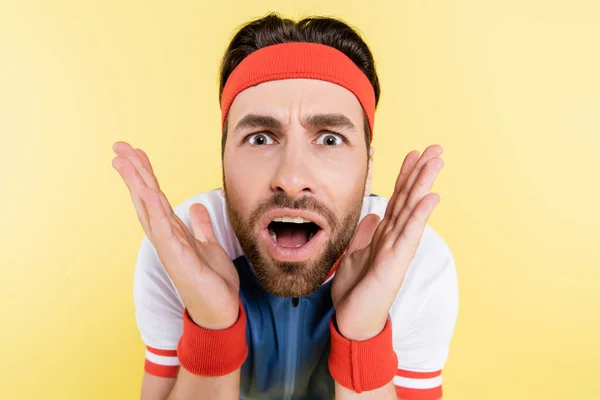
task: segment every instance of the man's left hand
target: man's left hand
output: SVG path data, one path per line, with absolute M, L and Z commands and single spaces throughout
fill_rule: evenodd
M 425 150 L 420 158 L 417 151 L 410 152 L 405 158 L 395 185 L 394 192 L 389 202 L 383 219 L 379 223 L 379 216 L 372 214 L 367 215 L 359 224 L 352 241 L 341 261 L 334 278 L 331 293 L 336 313 L 336 324 L 341 335 L 351 340 L 367 340 L 379 334 L 385 326 L 390 308 L 403 282 L 408 269 L 416 253 L 428 219 L 440 199 L 438 194 L 429 192 L 444 163 L 440 157 L 443 151 L 440 145 L 432 145 Z

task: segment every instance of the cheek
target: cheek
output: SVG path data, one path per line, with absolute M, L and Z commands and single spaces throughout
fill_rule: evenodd
M 264 160 L 262 161 L 258 158 L 251 159 L 240 154 L 227 154 L 224 160 L 223 167 L 224 180 L 228 197 L 235 208 L 244 218 L 248 218 L 253 209 L 263 196 L 261 195 L 268 186 L 269 178 L 265 171 Z
M 366 156 L 362 154 L 341 154 L 338 156 L 320 157 L 320 160 L 314 164 L 319 165 L 318 173 L 326 187 L 332 187 L 337 191 L 341 191 L 345 193 L 352 193 L 358 186 L 362 187 L 367 171 Z
M 326 159 L 323 157 L 314 164 L 319 166 L 314 170 L 315 176 L 318 176 L 322 190 L 327 194 L 333 207 L 333 211 L 339 215 L 344 215 L 351 210 L 358 198 L 362 198 L 364 193 L 364 185 L 367 172 L 366 154 L 357 154 L 351 157 L 347 154 L 339 157 L 329 157 Z

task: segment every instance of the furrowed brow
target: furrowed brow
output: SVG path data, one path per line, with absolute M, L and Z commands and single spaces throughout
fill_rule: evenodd
M 352 131 L 356 131 L 356 127 L 349 118 L 342 114 L 314 114 L 304 119 L 303 124 L 305 126 L 309 126 L 315 128 L 322 128 L 326 127 L 343 129 Z
M 263 128 L 276 130 L 277 129 L 281 129 L 282 125 L 279 120 L 271 116 L 267 115 L 251 114 L 247 114 L 237 123 L 234 129 L 234 133 L 247 129 Z

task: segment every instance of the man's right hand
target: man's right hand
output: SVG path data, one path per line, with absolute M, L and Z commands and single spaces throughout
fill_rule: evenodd
M 216 330 L 229 328 L 237 321 L 239 313 L 239 276 L 230 258 L 216 239 L 207 208 L 200 204 L 193 204 L 190 208 L 192 233 L 174 212 L 166 197 L 160 188 L 147 155 L 141 149 L 135 149 L 126 142 L 118 142 L 113 145 L 113 150 L 117 155 L 112 162 L 113 167 L 118 171 L 128 187 L 138 218 L 147 236 L 153 245 L 162 264 L 177 290 L 190 316 L 195 323 L 203 328 Z

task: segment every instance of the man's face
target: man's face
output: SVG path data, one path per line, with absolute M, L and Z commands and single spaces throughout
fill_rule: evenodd
M 370 172 L 371 157 L 367 156 L 364 134 L 364 117 L 362 108 L 356 97 L 345 88 L 325 81 L 301 79 L 290 79 L 263 83 L 245 90 L 236 97 L 228 113 L 228 134 L 225 146 L 223 162 L 224 190 L 230 221 L 243 249 L 263 287 L 269 292 L 282 297 L 307 295 L 319 288 L 326 278 L 331 268 L 349 244 L 359 220 L 363 199 L 370 186 Z

